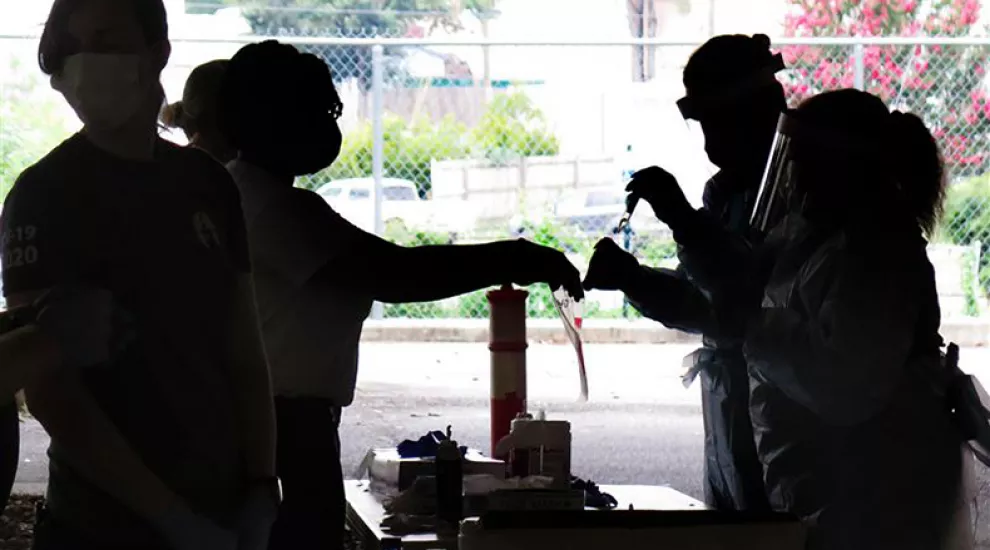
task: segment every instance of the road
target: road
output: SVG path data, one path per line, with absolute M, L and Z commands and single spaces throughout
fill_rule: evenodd
M 701 499 L 702 453 L 703 438 L 698 384 L 686 390 L 679 379 L 681 359 L 694 348 L 689 345 L 593 345 L 586 350 L 591 397 L 588 403 L 577 402 L 579 385 L 573 349 L 563 346 L 531 345 L 527 356 L 530 410 L 545 409 L 550 417 L 565 418 L 572 423 L 574 474 L 601 483 L 666 484 Z M 405 438 L 417 438 L 430 430 L 441 429 L 450 424 L 458 441 L 486 451 L 488 447 L 488 350 L 484 344 L 364 344 L 361 351 L 361 370 L 355 403 L 345 411 L 341 429 L 343 460 L 346 474 L 353 474 L 369 447 L 392 446 Z M 23 424 L 22 463 L 17 479 L 22 490 L 41 487 L 45 480 L 47 438 L 39 425 L 30 421 Z M 961 363 L 970 370 L 987 364 L 975 373 L 990 388 L 990 349 L 963 349 Z M 990 549 L 990 523 L 985 518 L 990 512 L 990 473 L 980 471 L 982 543 Z

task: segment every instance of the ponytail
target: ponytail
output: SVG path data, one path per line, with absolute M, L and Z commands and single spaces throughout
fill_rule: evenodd
M 942 154 L 935 139 L 922 120 L 913 114 L 894 111 L 889 115 L 888 138 L 893 150 L 890 158 L 894 161 L 891 167 L 901 191 L 906 199 L 909 211 L 924 232 L 931 237 L 942 215 L 946 190 L 946 176 Z

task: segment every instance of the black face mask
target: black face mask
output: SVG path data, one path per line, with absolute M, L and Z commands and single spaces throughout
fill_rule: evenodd
M 286 140 L 283 145 L 273 152 L 277 156 L 276 163 L 283 168 L 282 172 L 296 176 L 310 175 L 321 171 L 332 165 L 339 155 L 342 145 L 342 135 L 340 129 L 335 120 L 328 116 L 329 120 L 321 124 L 315 124 L 306 129 L 301 128 L 287 129 L 282 135 L 292 136 L 292 139 Z

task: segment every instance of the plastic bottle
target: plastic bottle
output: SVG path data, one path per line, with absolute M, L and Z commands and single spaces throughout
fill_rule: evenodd
M 449 527 L 456 528 L 462 518 L 463 508 L 463 467 L 461 454 L 456 441 L 451 440 L 451 427 L 447 426 L 447 438 L 439 444 L 436 457 L 437 508 L 438 518 Z

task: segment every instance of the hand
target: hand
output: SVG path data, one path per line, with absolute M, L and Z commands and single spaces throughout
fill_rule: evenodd
M 87 367 L 105 362 L 110 358 L 114 307 L 111 293 L 104 289 L 80 286 L 72 287 L 55 288 L 42 298 L 36 320 L 38 328 L 56 343 L 63 365 L 74 367 Z
M 180 501 L 175 501 L 165 512 L 156 519 L 155 523 L 173 550 L 237 550 L 238 546 L 237 534 L 230 530 L 225 529 L 206 518 L 195 513 Z
M 509 261 L 512 268 L 510 274 L 512 282 L 523 286 L 527 286 L 539 282 L 546 282 L 553 290 L 563 287 L 571 297 L 578 301 L 584 298 L 584 294 L 579 271 L 566 257 L 563 253 L 555 249 L 539 245 L 523 239 L 518 239 L 515 243 Z
M 272 526 L 276 518 L 279 506 L 277 488 L 271 485 L 278 482 L 273 479 L 271 483 L 256 483 L 249 488 L 247 498 L 241 512 L 238 527 L 238 550 L 264 550 L 268 548 Z
M 584 281 L 584 289 L 589 290 L 622 290 L 624 283 L 639 267 L 638 261 L 630 254 L 621 248 L 611 239 L 606 238 L 599 241 L 595 246 L 595 250 L 590 262 L 587 275 Z
M 661 168 L 654 166 L 636 172 L 625 190 L 649 203 L 658 219 L 672 228 L 691 214 L 694 210 L 684 195 L 675 177 Z

